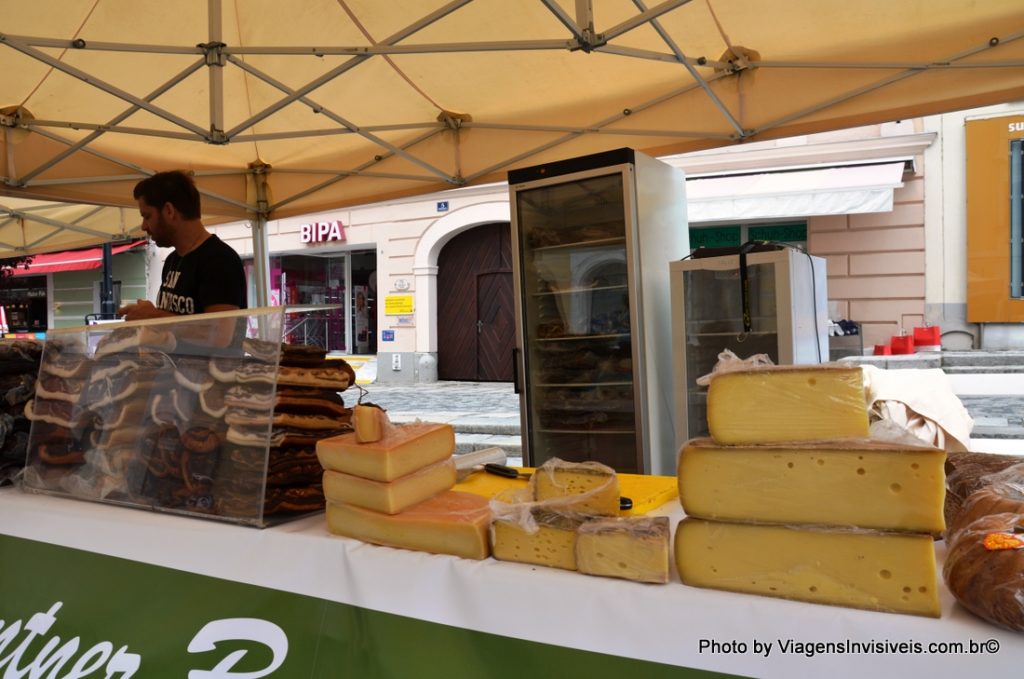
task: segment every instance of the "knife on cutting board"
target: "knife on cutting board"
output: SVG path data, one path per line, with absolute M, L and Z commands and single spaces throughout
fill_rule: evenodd
M 485 464 L 493 463 L 503 466 L 507 460 L 507 455 L 504 450 L 499 447 L 489 447 L 453 456 L 457 474 L 457 483 L 462 481 L 475 471 L 483 471 Z

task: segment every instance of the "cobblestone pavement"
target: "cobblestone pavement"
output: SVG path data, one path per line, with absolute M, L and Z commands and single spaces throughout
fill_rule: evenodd
M 381 406 L 393 414 L 428 412 L 445 412 L 506 414 L 511 413 L 518 417 L 520 406 L 519 395 L 514 393 L 512 384 L 500 382 L 464 382 L 441 381 L 434 383 L 407 385 L 390 385 L 375 383 L 363 386 L 367 393 L 364 398 Z M 346 401 L 350 400 L 350 392 L 346 392 Z
M 973 433 L 975 437 L 1009 438 L 1024 438 L 1024 395 L 1009 395 L 975 396 L 960 396 L 962 402 L 975 421 L 975 428 Z

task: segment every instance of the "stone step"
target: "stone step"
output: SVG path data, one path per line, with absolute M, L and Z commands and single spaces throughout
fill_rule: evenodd
M 1018 374 L 1024 373 L 1024 365 L 963 365 L 945 366 L 944 364 L 943 369 L 947 374 Z
M 1011 366 L 1024 367 L 1024 351 L 999 351 L 995 352 L 983 351 L 944 351 L 940 352 L 943 367 L 980 366 L 988 367 L 995 366 Z
M 521 437 L 515 436 L 481 433 L 471 434 L 455 433 L 456 444 L 455 455 L 491 447 L 498 447 L 503 449 L 509 457 L 522 458 Z

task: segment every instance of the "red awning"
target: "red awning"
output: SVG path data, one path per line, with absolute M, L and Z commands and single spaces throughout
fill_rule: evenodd
M 102 267 L 102 259 L 103 251 L 100 247 L 34 255 L 28 269 L 19 267 L 13 275 L 18 276 L 38 275 L 62 271 L 97 269 Z M 113 256 L 146 243 L 147 239 L 141 239 L 129 243 L 112 246 Z

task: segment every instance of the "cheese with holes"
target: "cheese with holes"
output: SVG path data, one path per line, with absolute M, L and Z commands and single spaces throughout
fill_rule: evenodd
M 925 535 L 819 529 L 717 522 L 688 518 L 679 523 L 674 541 L 676 565 L 682 582 L 687 585 L 874 610 L 940 617 L 940 608 L 937 585 L 935 549 L 932 537 Z
M 667 583 L 669 578 L 669 545 L 670 529 L 668 517 L 636 517 L 588 521 L 580 526 L 577 533 L 576 560 L 578 570 L 584 574 L 622 578 L 641 582 L 658 583 Z
M 788 524 L 823 524 L 939 534 L 944 530 L 945 474 L 945 452 L 938 449 L 868 441 L 835 441 L 804 444 L 753 446 L 719 446 L 707 438 L 688 442 L 679 454 L 677 469 L 680 500 L 688 516 L 729 521 Z
M 374 544 L 440 554 L 447 554 L 470 559 L 484 559 L 489 556 L 488 529 L 491 515 L 488 500 L 476 495 L 451 491 L 446 491 L 398 514 L 390 515 L 350 505 L 327 502 L 326 513 L 328 528 L 332 533 Z
M 558 511 L 570 511 L 598 515 L 619 515 L 620 484 L 616 473 L 610 468 L 598 463 L 570 463 L 557 460 L 546 464 L 535 471 L 533 476 L 535 501 L 547 501 L 574 496 L 580 496 L 579 501 L 555 502 Z
M 451 425 L 445 424 L 417 422 L 388 428 L 386 435 L 378 442 L 360 443 L 353 432 L 320 440 L 317 444 L 317 455 L 323 468 L 379 481 L 392 481 L 428 465 L 441 461 L 451 456 L 455 449 L 454 431 Z
M 509 519 L 496 519 L 492 525 L 492 553 L 496 559 L 573 570 L 577 570 L 576 553 L 577 528 L 585 521 L 582 517 L 537 509 L 532 512 L 535 530 Z
M 331 470 L 325 470 L 323 476 L 323 488 L 326 499 L 336 503 L 350 504 L 388 514 L 395 514 L 453 487 L 456 479 L 456 468 L 451 457 L 389 482 L 376 481 Z
M 837 366 L 789 366 L 723 373 L 712 378 L 708 390 L 708 423 L 711 436 L 718 444 L 735 445 L 830 439 L 865 438 L 869 435 L 868 413 L 862 371 L 859 367 L 849 368 Z

